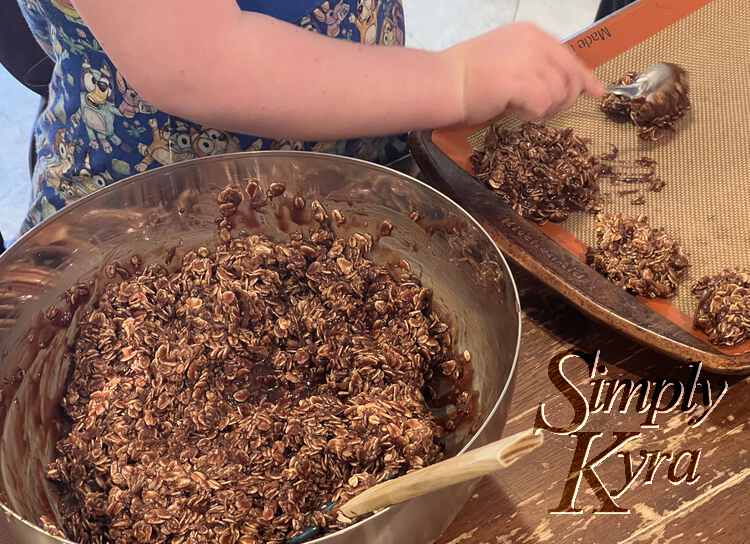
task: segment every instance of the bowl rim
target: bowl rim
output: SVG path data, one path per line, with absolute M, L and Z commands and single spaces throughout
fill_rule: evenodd
M 88 202 L 116 190 L 125 185 L 138 183 L 140 179 L 188 168 L 198 164 L 209 162 L 220 162 L 232 159 L 247 159 L 265 157 L 315 157 L 321 159 L 350 163 L 399 177 L 417 185 L 433 194 L 462 213 L 490 242 L 500 260 L 512 290 L 517 318 L 517 328 L 514 353 L 508 377 L 491 409 L 486 415 L 482 424 L 456 455 L 460 455 L 470 450 L 478 438 L 482 434 L 508 394 L 517 369 L 521 343 L 522 321 L 520 298 L 514 277 L 506 259 L 493 238 L 479 222 L 459 204 L 430 185 L 409 175 L 386 166 L 351 157 L 318 152 L 282 150 L 268 150 L 266 151 L 249 151 L 208 156 L 191 159 L 158 167 L 127 177 L 99 190 L 93 192 L 66 206 L 47 219 L 37 224 L 17 238 L 11 246 L 0 255 L 0 263 L 10 259 L 22 246 L 25 240 L 32 237 L 36 232 L 60 219 L 65 214 L 74 213 L 77 208 L 85 206 Z M 70 540 L 53 535 L 37 525 L 22 517 L 0 500 L 0 510 L 6 517 L 8 523 L 15 521 L 47 537 L 60 544 L 78 544 Z M 374 519 L 382 517 L 395 506 L 390 506 L 339 531 L 310 540 L 307 544 L 325 544 L 334 536 L 338 537 L 353 531 L 358 527 Z

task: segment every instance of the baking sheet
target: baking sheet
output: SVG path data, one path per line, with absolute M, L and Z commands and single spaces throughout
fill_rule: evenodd
M 613 144 L 620 149 L 620 159 L 631 161 L 646 156 L 658 161 L 657 174 L 667 183 L 661 192 L 644 191 L 645 205 L 632 205 L 633 195 L 618 195 L 616 191 L 635 187 L 604 183 L 601 188 L 605 194 L 604 211 L 631 216 L 646 214 L 654 227 L 662 227 L 680 240 L 690 256 L 691 270 L 673 300 L 642 301 L 684 329 L 705 340 L 704 335 L 692 328 L 692 315 L 698 303 L 689 290 L 695 281 L 705 275 L 716 273 L 727 267 L 750 267 L 750 174 L 750 4 L 745 0 L 682 1 L 644 0 L 644 15 L 660 8 L 674 11 L 673 22 L 656 29 L 659 20 L 630 18 L 641 23 L 635 29 L 611 28 L 605 22 L 569 42 L 570 46 L 596 68 L 597 75 L 605 82 L 613 82 L 629 71 L 638 71 L 657 61 L 675 62 L 689 71 L 692 109 L 679 124 L 676 134 L 655 143 L 641 140 L 634 125 L 611 122 L 599 109 L 598 99 L 582 98 L 574 108 L 548 121 L 549 126 L 573 128 L 578 135 L 590 139 L 592 151 L 597 154 L 608 152 Z M 565 223 L 540 227 L 546 234 L 583 260 L 587 245 L 594 243 L 594 215 L 576 212 Z M 483 146 L 485 129 L 465 134 L 465 144 L 446 151 L 467 170 L 471 149 Z M 735 355 L 750 352 L 750 344 L 722 350 Z M 519 122 L 506 117 L 498 121 L 499 126 L 512 128 Z M 629 46 L 628 41 L 648 33 L 651 28 L 655 33 Z M 435 142 L 445 150 L 437 136 Z

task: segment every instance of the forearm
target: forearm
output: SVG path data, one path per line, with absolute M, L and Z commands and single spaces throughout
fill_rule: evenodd
M 194 9 L 194 2 L 185 2 L 136 0 L 149 14 L 107 2 L 107 15 L 100 14 L 99 0 L 77 0 L 77 6 L 117 66 L 146 99 L 166 112 L 218 128 L 273 137 L 328 140 L 338 138 L 392 134 L 414 129 L 438 127 L 459 123 L 462 119 L 460 74 L 439 54 L 402 48 L 369 47 L 324 37 L 259 14 L 227 9 L 224 5 L 206 18 L 174 17 L 176 9 Z M 180 30 L 165 28 L 162 39 L 154 28 L 139 26 L 144 20 L 179 21 Z M 115 26 L 130 24 L 126 20 L 134 10 L 141 15 L 132 21 L 128 36 L 122 36 Z M 176 33 L 186 36 L 180 41 L 166 38 Z
M 392 134 L 415 129 L 449 125 L 459 121 L 460 113 L 455 74 L 439 55 L 418 50 L 387 47 L 371 47 L 326 38 L 259 15 L 244 14 L 236 26 L 235 39 L 229 44 L 231 52 L 216 66 L 215 81 L 221 81 L 231 71 L 238 55 L 241 73 L 247 74 L 242 85 L 235 86 L 221 101 L 224 111 L 215 119 L 225 127 L 272 136 L 292 136 L 296 138 L 332 139 L 346 137 Z M 264 46 L 259 45 L 248 55 L 243 55 L 247 33 L 264 26 Z M 209 100 L 227 89 L 222 85 L 208 86 L 205 96 Z M 197 111 L 201 106 L 198 100 L 192 102 L 191 111 Z M 211 108 L 204 108 L 208 122 Z M 269 52 L 270 43 L 279 44 Z

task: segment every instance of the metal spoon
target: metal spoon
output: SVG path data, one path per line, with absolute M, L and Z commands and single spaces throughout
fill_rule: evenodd
M 657 63 L 650 66 L 643 72 L 638 77 L 632 84 L 624 85 L 613 85 L 608 88 L 609 93 L 625 97 L 631 99 L 635 99 L 651 95 L 665 88 L 670 87 L 677 81 L 682 70 L 676 65 L 669 63 Z

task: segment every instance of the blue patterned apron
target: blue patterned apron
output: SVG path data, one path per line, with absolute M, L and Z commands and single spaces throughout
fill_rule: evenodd
M 275 141 L 248 135 L 230 133 L 203 126 L 160 112 L 143 100 L 118 71 L 82 20 L 69 0 L 18 0 L 21 8 L 35 37 L 55 64 L 49 90 L 49 102 L 37 119 L 34 130 L 38 159 L 33 176 L 33 202 L 22 230 L 26 230 L 71 202 L 113 182 L 146 170 L 192 158 L 245 150 L 290 149 L 319 151 L 353 156 L 380 163 L 394 160 L 407 152 L 404 136 L 331 142 Z M 242 10 L 263 13 L 330 37 L 369 44 L 404 45 L 404 17 L 401 0 L 284 0 L 237 0 Z

